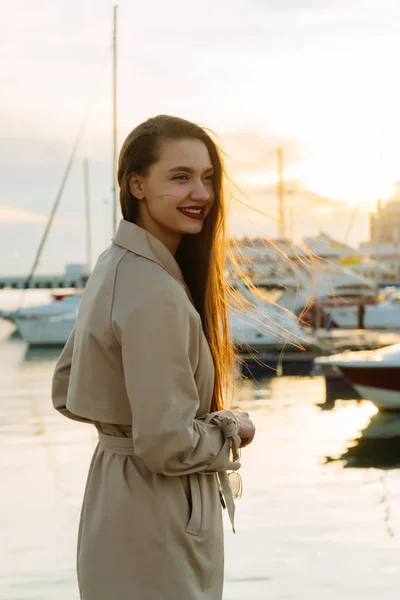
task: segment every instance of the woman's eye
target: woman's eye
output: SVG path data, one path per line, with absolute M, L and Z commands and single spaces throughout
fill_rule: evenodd
M 189 180 L 189 176 L 186 174 L 178 174 L 180 175 L 175 175 L 172 179 L 174 180 L 187 181 Z M 214 176 L 212 175 L 210 175 L 203 178 L 203 181 L 211 182 L 211 184 L 214 180 Z

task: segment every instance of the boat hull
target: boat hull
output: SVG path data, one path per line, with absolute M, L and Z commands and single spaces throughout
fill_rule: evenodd
M 389 302 L 383 302 L 377 305 L 365 305 L 364 329 L 391 330 L 400 329 L 400 306 Z M 341 329 L 355 329 L 359 326 L 358 313 L 358 306 L 345 306 L 338 308 L 327 308 L 326 311 L 329 315 L 331 320 Z
M 374 366 L 370 365 L 360 366 L 347 366 L 343 365 L 337 365 L 343 375 L 350 381 L 362 398 L 369 400 L 375 404 L 381 410 L 393 410 L 400 411 L 400 366 Z
M 71 333 L 75 323 L 75 319 L 57 319 L 53 320 L 49 319 L 44 320 L 34 319 L 17 319 L 17 325 L 20 332 L 21 336 L 27 343 L 30 347 L 55 346 L 63 346 Z
M 400 392 L 397 392 L 368 386 L 354 385 L 355 388 L 362 398 L 369 400 L 375 404 L 380 410 L 391 411 L 400 411 Z

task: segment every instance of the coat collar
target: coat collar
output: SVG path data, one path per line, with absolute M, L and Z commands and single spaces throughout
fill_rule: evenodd
M 185 285 L 182 273 L 179 266 L 174 257 L 164 244 L 157 238 L 141 227 L 129 221 L 122 219 L 112 240 L 115 244 L 124 248 L 136 254 L 144 257 L 158 264 L 162 267 L 176 279 Z

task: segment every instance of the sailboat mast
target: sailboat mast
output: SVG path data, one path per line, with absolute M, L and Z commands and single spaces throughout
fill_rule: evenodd
M 90 202 L 89 179 L 89 174 L 88 159 L 84 159 L 84 182 L 85 202 L 86 224 L 86 254 L 87 272 L 87 276 L 89 276 L 91 271 L 92 266 L 91 253 L 91 235 Z
M 113 234 L 115 233 L 117 220 L 117 193 L 116 180 L 117 158 L 117 17 L 118 5 L 115 5 L 113 11 L 113 90 L 113 158 L 112 181 L 112 186 L 113 200 L 112 204 L 113 218 Z
M 283 240 L 286 236 L 285 210 L 284 201 L 284 192 L 283 169 L 283 148 L 277 148 L 278 177 L 277 185 L 278 205 L 278 238 Z

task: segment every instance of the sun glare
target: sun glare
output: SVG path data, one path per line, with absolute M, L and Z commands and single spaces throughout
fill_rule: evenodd
M 334 199 L 344 201 L 350 206 L 358 204 L 364 204 L 373 209 L 379 198 L 384 200 L 390 197 L 394 191 L 394 183 L 398 177 L 398 167 L 395 163 L 396 152 L 394 148 L 384 161 L 380 155 L 369 148 L 363 149 L 361 144 L 356 148 L 342 150 L 334 146 L 322 152 L 321 148 L 304 163 L 304 186 L 317 193 Z M 378 142 L 372 139 L 371 146 Z M 353 158 L 353 154 L 357 154 L 357 159 Z

